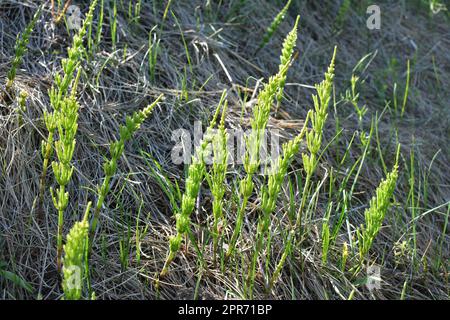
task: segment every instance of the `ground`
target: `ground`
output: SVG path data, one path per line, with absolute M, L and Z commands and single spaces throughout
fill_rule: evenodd
M 169 181 L 184 190 L 186 167 L 172 162 L 173 132 L 178 129 L 194 130 L 194 121 L 200 121 L 204 131 L 213 115 L 223 90 L 227 89 L 228 109 L 225 120 L 227 129 L 248 128 L 252 107 L 263 82 L 278 71 L 282 41 L 300 14 L 296 54 L 288 73 L 285 93 L 278 112 L 271 112 L 269 128 L 279 130 L 282 142 L 297 135 L 313 102 L 314 84 L 322 81 L 336 45 L 337 51 L 333 95 L 324 132 L 323 152 L 314 180 L 319 191 L 303 221 L 304 232 L 289 256 L 278 280 L 269 293 L 265 288 L 266 270 L 272 270 L 284 249 L 289 210 L 296 210 L 301 197 L 303 171 L 300 151 L 289 169 L 289 179 L 284 180 L 270 229 L 272 247 L 258 260 L 253 298 L 290 299 L 448 299 L 450 183 L 450 89 L 450 18 L 447 11 L 431 12 L 425 1 L 380 1 L 381 25 L 378 31 L 366 27 L 368 2 L 353 0 L 346 11 L 339 1 L 293 1 L 279 27 L 264 47 L 260 46 L 267 28 L 285 4 L 279 1 L 142 1 L 140 11 L 135 11 L 136 1 L 105 1 L 102 29 L 96 42 L 100 13 L 99 5 L 93 16 L 91 48 L 86 38 L 77 98 L 80 106 L 76 147 L 73 158 L 75 172 L 68 187 L 70 202 L 64 216 L 64 236 L 82 216 L 87 203 L 97 199 L 97 186 L 103 179 L 103 159 L 109 156 L 109 143 L 117 138 L 126 116 L 145 107 L 163 92 L 164 97 L 126 148 L 111 182 L 111 190 L 103 205 L 89 266 L 91 289 L 98 299 L 224 299 L 249 298 L 244 285 L 255 239 L 260 192 L 265 176 L 255 175 L 255 194 L 250 199 L 238 245 L 239 253 L 224 269 L 214 263 L 209 229 L 212 223 L 210 192 L 206 180 L 202 185 L 191 220 L 191 238 L 179 253 L 166 276 L 156 281 L 168 251 L 168 239 L 175 231 L 174 207 L 163 187 Z M 27 93 L 26 108 L 21 112 L 16 98 L 0 100 L 0 241 L 1 299 L 59 299 L 63 295 L 56 263 L 57 214 L 48 187 L 57 186 L 50 169 L 42 205 L 38 203 L 39 183 L 42 172 L 41 141 L 48 136 L 42 114 L 50 108 L 49 91 L 75 34 L 64 22 L 55 24 L 50 4 L 46 4 L 37 22 L 13 85 L 13 96 L 23 91 Z M 364 221 L 364 214 L 377 187 L 394 165 L 398 141 L 401 146 L 398 179 L 392 203 L 370 252 L 370 257 L 363 269 L 356 273 L 350 267 L 357 259 L 356 230 Z M 41 1 L 7 1 L 0 2 L 0 75 L 3 91 L 14 54 L 16 35 L 24 31 Z M 345 221 L 330 249 L 327 263 L 322 263 L 322 228 L 328 205 L 342 202 L 342 192 L 330 195 L 328 191 L 333 183 L 337 189 L 348 177 L 347 194 L 351 195 L 343 210 Z M 245 175 L 240 164 L 229 167 L 225 188 L 227 225 L 224 235 L 230 237 L 236 216 L 237 178 Z M 346 96 L 352 74 L 358 75 L 359 105 L 369 109 L 361 121 Z M 367 267 L 379 267 L 381 280 L 379 288 L 368 290 Z M 370 131 L 372 123 L 374 128 L 370 146 L 363 160 L 360 133 Z M 409 92 L 402 112 L 408 61 L 410 61 Z M 72 1 L 85 16 L 89 6 L 88 1 Z M 348 262 L 341 267 L 343 247 L 349 245 Z M 155 64 L 148 63 L 158 44 L 159 48 Z M 332 211 L 330 220 L 335 221 L 340 213 Z

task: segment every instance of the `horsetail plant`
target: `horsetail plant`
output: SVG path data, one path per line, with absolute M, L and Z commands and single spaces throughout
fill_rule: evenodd
M 97 0 L 93 0 L 88 13 L 82 27 L 74 37 L 72 47 L 68 49 L 68 58 L 62 60 L 63 77 L 58 72 L 55 76 L 55 83 L 49 91 L 50 101 L 53 108 L 53 113 L 44 112 L 44 117 L 49 136 L 46 141 L 43 141 L 42 148 L 44 163 L 43 174 L 41 178 L 41 198 L 43 201 L 43 189 L 45 185 L 45 178 L 48 164 L 54 146 L 59 161 L 52 161 L 52 167 L 55 179 L 59 187 L 56 193 L 50 187 L 53 203 L 58 212 L 57 249 L 57 268 L 61 271 L 62 244 L 63 232 L 64 212 L 68 205 L 69 201 L 69 195 L 66 191 L 66 187 L 70 181 L 73 173 L 73 166 L 71 163 L 75 147 L 76 141 L 75 137 L 78 129 L 78 115 L 79 105 L 76 99 L 76 91 L 81 69 L 79 68 L 82 53 L 84 49 L 83 44 L 83 38 L 92 20 Z M 59 139 L 54 141 L 54 136 L 57 132 Z M 73 80 L 74 73 L 78 68 L 77 75 Z M 69 96 L 69 90 L 72 83 L 72 90 Z
M 284 19 L 287 12 L 292 1 L 293 0 L 289 0 L 286 4 L 273 20 L 270 25 L 267 29 L 265 35 L 264 33 L 263 39 L 258 49 L 259 50 L 265 47 L 279 27 L 281 23 Z
M 89 25 L 91 24 L 97 0 L 94 0 L 91 4 L 90 8 L 82 27 L 74 37 L 72 46 L 68 50 L 68 57 L 62 60 L 62 76 L 60 73 L 56 73 L 52 87 L 49 91 L 50 102 L 54 112 L 44 111 L 44 120 L 48 133 L 47 139 L 42 141 L 41 150 L 43 161 L 43 168 L 40 180 L 39 195 L 39 203 L 42 204 L 44 195 L 45 183 L 48 167 L 53 151 L 53 145 L 55 132 L 58 127 L 59 120 L 64 121 L 63 119 L 58 119 L 56 113 L 61 109 L 61 105 L 66 97 L 68 96 L 69 89 L 74 79 L 75 70 L 77 70 L 80 64 L 83 49 L 83 38 Z
M 332 59 L 329 68 L 325 74 L 325 78 L 321 83 L 316 85 L 317 94 L 313 95 L 314 111 L 311 113 L 310 120 L 312 128 L 306 135 L 307 149 L 309 152 L 309 156 L 305 153 L 302 154 L 303 164 L 306 175 L 303 193 L 301 203 L 297 217 L 296 225 L 301 228 L 301 223 L 302 211 L 306 201 L 311 180 L 317 166 L 318 156 L 322 144 L 323 134 L 323 130 L 328 114 L 328 106 L 331 99 L 331 93 L 333 84 L 336 52 L 337 48 L 335 47 Z
M 151 113 L 153 109 L 163 97 L 162 93 L 154 102 L 143 109 L 126 118 L 126 123 L 120 127 L 120 139 L 110 144 L 110 150 L 111 158 L 103 163 L 104 178 L 102 184 L 98 188 L 98 198 L 96 204 L 92 222 L 91 225 L 89 237 L 89 252 L 91 249 L 100 214 L 100 212 L 107 194 L 108 194 L 110 187 L 110 181 L 117 169 L 117 163 L 122 154 L 123 154 L 125 143 L 130 140 L 135 132 L 139 129 L 141 125 L 148 117 Z
M 243 161 L 244 169 L 246 173 L 245 178 L 242 178 L 239 185 L 239 191 L 241 198 L 237 216 L 236 223 L 229 245 L 226 255 L 228 259 L 234 252 L 236 243 L 240 234 L 248 201 L 253 192 L 254 186 L 252 179 L 258 168 L 260 163 L 259 154 L 260 152 L 262 136 L 267 124 L 272 103 L 278 90 L 278 85 L 281 78 L 280 74 L 277 75 L 270 78 L 269 81 L 259 95 L 257 104 L 253 110 L 253 117 L 251 120 L 251 132 L 246 138 L 246 149 Z
M 252 194 L 254 186 L 252 179 L 258 168 L 260 163 L 259 155 L 261 146 L 261 140 L 268 122 L 272 104 L 275 98 L 280 91 L 285 80 L 287 71 L 290 63 L 295 44 L 296 32 L 293 31 L 286 37 L 291 40 L 286 40 L 283 44 L 281 63 L 278 73 L 270 78 L 268 83 L 264 86 L 263 90 L 259 93 L 256 105 L 253 109 L 253 116 L 251 120 L 251 131 L 246 140 L 246 150 L 244 158 L 244 169 L 246 173 L 246 177 L 241 180 L 239 190 L 241 198 L 241 202 L 236 220 L 236 224 L 231 238 L 226 256 L 228 258 L 233 254 L 242 226 L 244 215 L 248 200 Z M 298 18 L 296 23 L 293 30 L 297 28 Z
M 283 152 L 281 158 L 280 156 L 272 169 L 271 167 L 271 174 L 269 176 L 267 185 L 262 188 L 261 203 L 261 210 L 266 218 L 274 211 L 283 180 L 287 173 L 288 168 L 297 153 L 298 153 L 300 145 L 306 132 L 306 125 L 312 112 L 309 111 L 306 118 L 305 123 L 300 133 L 292 140 L 284 144 L 282 148 Z M 263 219 L 263 220 L 268 222 L 267 219 Z
M 336 47 L 335 47 L 331 63 L 325 75 L 325 79 L 319 84 L 315 86 L 316 88 L 317 94 L 312 96 L 314 104 L 314 111 L 311 116 L 312 130 L 308 132 L 306 136 L 308 151 L 310 152 L 310 156 L 304 156 L 303 160 L 306 172 L 311 174 L 315 170 L 318 151 L 319 153 L 322 142 L 323 128 L 328 116 L 328 107 L 331 97 L 331 92 L 333 84 L 336 52 Z
M 280 58 L 279 72 L 283 73 L 280 82 L 280 87 L 277 94 L 277 104 L 276 108 L 275 113 L 277 113 L 283 96 L 284 88 L 287 74 L 287 70 L 285 66 L 291 63 L 293 48 L 295 48 L 297 40 L 297 33 L 298 23 L 301 16 L 297 16 L 296 21 L 294 27 L 287 36 L 284 41 L 282 51 Z
M 29 39 L 42 10 L 42 6 L 40 6 L 34 14 L 32 20 L 28 24 L 26 28 L 22 34 L 17 36 L 15 47 L 15 56 L 12 62 L 12 65 L 10 69 L 7 74 L 6 94 L 10 94 L 16 75 L 17 69 L 20 65 L 27 50 L 27 46 L 29 42 Z
M 330 205 L 327 210 L 322 226 L 322 264 L 326 264 L 330 246 L 334 244 L 338 235 L 338 233 L 344 222 L 349 203 L 352 198 L 355 187 L 358 180 L 366 158 L 369 151 L 370 143 L 373 135 L 374 127 L 374 121 L 372 124 L 369 133 L 362 131 L 359 135 L 361 146 L 363 149 L 362 153 L 357 159 L 350 169 L 340 185 L 338 192 L 338 197 L 336 201 L 337 205 L 334 209 L 336 211 L 340 211 L 340 215 L 330 230 L 330 218 L 331 212 L 330 212 L 333 202 L 330 202 Z M 333 173 L 330 178 L 330 189 L 329 193 L 330 199 L 332 194 L 332 185 L 334 184 Z M 345 189 L 351 176 L 353 178 L 353 182 L 348 193 Z
M 181 207 L 179 212 L 175 213 L 176 225 L 176 234 L 169 238 L 169 251 L 163 267 L 160 273 L 160 277 L 164 277 L 168 273 L 170 265 L 174 259 L 182 244 L 183 236 L 188 234 L 190 230 L 190 216 L 194 208 L 199 191 L 201 183 L 205 174 L 206 168 L 205 157 L 207 156 L 211 138 L 210 133 L 215 125 L 225 94 L 224 93 L 213 118 L 210 123 L 209 127 L 207 129 L 206 134 L 195 151 L 188 169 L 185 185 L 185 191 L 182 196 L 181 203 Z
M 92 24 L 93 14 L 98 0 L 94 0 L 91 4 L 89 10 L 81 28 L 79 29 L 78 33 L 74 35 L 72 47 L 68 48 L 68 57 L 62 60 L 63 75 L 57 73 L 54 80 L 56 87 L 54 85 L 50 90 L 50 102 L 55 110 L 59 110 L 59 103 L 67 94 L 74 78 L 74 72 L 79 67 L 84 49 L 83 43 L 83 39 L 87 31 L 87 28 Z
M 320 84 L 316 84 L 316 88 L 317 94 L 313 95 L 314 110 L 310 114 L 310 121 L 313 129 L 306 133 L 307 150 L 309 151 L 309 155 L 302 153 L 303 165 L 306 175 L 299 209 L 298 209 L 295 223 L 290 231 L 287 239 L 285 248 L 279 261 L 276 266 L 269 283 L 269 291 L 273 286 L 279 276 L 286 260 L 292 249 L 297 230 L 301 228 L 303 211 L 309 192 L 311 180 L 316 168 L 318 160 L 318 156 L 322 143 L 323 130 L 328 114 L 328 106 L 331 99 L 331 93 L 333 84 L 336 54 L 337 49 L 335 46 L 330 66 L 325 74 L 325 78 Z
M 69 195 L 66 191 L 66 187 L 71 179 L 74 169 L 71 163 L 75 147 L 76 141 L 75 137 L 78 129 L 78 115 L 79 105 L 75 97 L 77 85 L 80 74 L 79 70 L 70 96 L 65 98 L 60 102 L 59 109 L 54 113 L 55 125 L 59 138 L 54 144 L 58 161 L 52 161 L 52 167 L 55 179 L 59 187 L 56 192 L 50 187 L 53 203 L 58 212 L 57 250 L 57 262 L 58 270 L 60 270 L 61 264 L 63 228 L 64 212 L 68 205 L 69 201 Z
M 295 156 L 299 152 L 300 145 L 306 132 L 307 123 L 311 113 L 311 111 L 309 111 L 303 127 L 300 133 L 293 139 L 283 145 L 282 150 L 282 154 L 273 165 L 268 180 L 267 185 L 263 186 L 261 194 L 261 210 L 262 214 L 259 218 L 257 228 L 256 243 L 251 265 L 248 276 L 249 291 L 250 297 L 252 296 L 253 286 L 255 275 L 256 263 L 259 255 L 262 249 L 263 243 L 269 229 L 271 220 L 270 216 L 275 209 L 277 200 L 280 193 L 281 187 L 285 177 L 287 175 L 287 171 Z
M 212 147 L 214 156 L 213 159 L 213 163 L 211 171 L 206 177 L 213 197 L 212 210 L 213 208 L 213 226 L 212 230 L 213 242 L 213 261 L 216 262 L 218 247 L 221 231 L 225 228 L 225 224 L 223 210 L 223 199 L 225 192 L 224 186 L 226 178 L 228 162 L 228 153 L 227 149 L 228 137 L 225 127 L 225 117 L 227 106 L 227 101 L 225 101 L 219 126 L 217 133 L 212 137 Z M 226 91 L 224 91 L 221 98 L 221 102 L 225 99 Z
M 100 3 L 98 18 L 97 27 L 95 34 L 94 36 L 93 33 L 93 25 L 92 23 L 88 25 L 87 32 L 87 50 L 91 58 L 94 52 L 94 48 L 98 49 L 101 40 L 102 34 L 104 15 L 104 0 L 96 0 L 101 2 Z
M 338 30 L 342 28 L 344 23 L 347 18 L 347 15 L 349 11 L 351 5 L 351 1 L 349 0 L 343 0 L 342 4 L 340 5 L 338 13 L 334 22 L 334 26 L 335 30 Z
M 18 114 L 18 121 L 19 125 L 22 125 L 23 123 L 23 116 L 25 113 L 27 109 L 26 108 L 26 104 L 28 96 L 28 94 L 26 91 L 22 90 L 19 95 L 18 100 L 18 106 L 17 110 Z
M 370 201 L 370 207 L 364 212 L 365 220 L 365 225 L 361 225 L 357 231 L 357 235 L 359 251 L 360 263 L 363 263 L 372 246 L 373 241 L 380 230 L 385 216 L 390 206 L 391 199 L 393 195 L 398 177 L 398 160 L 400 145 L 398 145 L 397 154 L 397 159 L 391 172 L 388 173 L 385 180 L 383 180 L 377 188 L 375 196 Z
M 362 128 L 362 121 L 364 116 L 367 112 L 368 110 L 366 106 L 365 105 L 361 107 L 359 105 L 359 94 L 356 87 L 359 80 L 359 77 L 353 74 L 351 78 L 351 89 L 346 91 L 346 100 L 350 102 L 353 106 L 358 116 L 359 124 L 360 128 Z
M 69 232 L 67 236 L 66 244 L 64 246 L 64 254 L 62 274 L 63 279 L 62 282 L 62 286 L 65 300 L 77 300 L 81 299 L 83 286 L 82 281 L 85 271 L 85 265 L 84 265 L 86 242 L 89 228 L 88 217 L 92 202 L 89 202 L 86 208 L 84 216 L 82 221 L 76 222 Z

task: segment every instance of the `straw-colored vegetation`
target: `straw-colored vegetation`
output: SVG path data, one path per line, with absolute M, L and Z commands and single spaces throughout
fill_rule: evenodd
M 444 5 L 434 0 L 383 4 L 383 29 L 371 31 L 366 28 L 366 1 L 315 2 L 287 1 L 152 1 L 100 0 L 78 2 L 83 18 L 79 29 L 72 29 L 70 1 L 59 1 L 39 6 L 38 0 L 25 3 L 9 0 L 0 5 L 4 34 L 1 38 L 0 147 L 0 285 L 3 299 L 82 299 L 129 298 L 258 299 L 448 299 L 450 186 L 449 111 L 450 19 Z M 175 163 L 177 128 L 198 134 L 197 119 L 202 122 L 200 140 L 185 139 L 178 151 L 191 150 L 186 164 Z M 267 133 L 281 141 L 280 153 L 268 161 L 263 154 L 276 143 L 266 141 Z M 381 283 L 375 290 L 368 287 L 368 268 L 379 266 Z M 246 133 L 237 139 L 238 128 Z M 236 150 L 242 147 L 241 159 Z

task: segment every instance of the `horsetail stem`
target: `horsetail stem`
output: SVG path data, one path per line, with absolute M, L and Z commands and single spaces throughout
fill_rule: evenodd
M 223 199 L 225 192 L 224 184 L 226 179 L 228 160 L 228 152 L 227 148 L 228 138 L 225 127 L 225 116 L 227 108 L 227 101 L 225 101 L 219 126 L 217 133 L 214 136 L 212 140 L 212 145 L 214 157 L 211 173 L 206 176 L 213 196 L 213 201 L 212 205 L 213 211 L 213 228 L 212 232 L 213 240 L 213 260 L 216 264 L 217 258 L 218 244 L 222 230 L 225 228 L 225 224 L 223 212 Z M 221 101 L 225 98 L 226 92 L 224 90 Z
M 164 97 L 162 93 L 154 102 L 142 110 L 135 112 L 133 115 L 126 118 L 126 123 L 120 127 L 120 139 L 110 144 L 110 150 L 111 158 L 103 163 L 103 167 L 104 175 L 104 179 L 100 187 L 98 185 L 98 196 L 89 235 L 89 252 L 91 249 L 102 206 L 110 188 L 110 181 L 117 170 L 117 163 L 122 154 L 123 154 L 125 143 L 130 140 L 135 132 L 139 129 L 141 125 L 150 114 L 159 101 Z
M 48 133 L 47 139 L 42 141 L 41 150 L 43 161 L 43 170 L 40 178 L 39 197 L 39 204 L 43 205 L 44 194 L 46 179 L 48 168 L 53 152 L 55 135 L 56 131 L 65 120 L 57 114 L 60 110 L 62 104 L 71 103 L 67 99 L 70 86 L 73 83 L 75 70 L 79 68 L 80 63 L 83 50 L 83 38 L 86 32 L 87 27 L 91 24 L 97 0 L 94 0 L 91 4 L 87 15 L 82 27 L 74 37 L 72 45 L 68 50 L 68 57 L 62 60 L 62 71 L 63 75 L 56 73 L 54 79 L 54 83 L 49 91 L 50 103 L 52 107 L 52 112 L 44 111 L 44 120 Z
M 277 94 L 277 104 L 275 112 L 277 115 L 283 96 L 286 79 L 287 73 L 287 69 L 285 69 L 285 66 L 291 63 L 293 51 L 296 45 L 297 39 L 297 34 L 298 24 L 301 16 L 297 16 L 294 27 L 286 37 L 283 44 L 282 53 L 280 59 L 279 72 L 284 73 L 280 81 L 280 87 Z
M 192 155 L 192 161 L 188 169 L 185 191 L 182 196 L 180 212 L 175 213 L 176 223 L 176 235 L 171 236 L 169 240 L 169 251 L 163 267 L 160 273 L 160 277 L 164 277 L 169 270 L 169 266 L 175 257 L 181 246 L 183 236 L 188 234 L 190 230 L 190 215 L 194 208 L 196 199 L 198 195 L 201 183 L 205 173 L 205 156 L 208 151 L 207 149 L 210 144 L 211 137 L 208 135 L 216 123 L 218 115 L 225 98 L 225 92 L 224 92 L 216 110 L 215 114 L 208 128 L 205 136 L 198 147 L 196 148 L 194 157 Z
M 259 94 L 257 103 L 253 109 L 253 116 L 251 120 L 251 131 L 246 140 L 246 151 L 244 159 L 244 168 L 247 174 L 240 182 L 240 186 L 239 190 L 241 197 L 241 202 L 236 220 L 236 225 L 230 241 L 226 256 L 228 258 L 234 253 L 235 246 L 241 231 L 243 220 L 249 197 L 252 195 L 254 186 L 252 179 L 259 166 L 260 161 L 259 156 L 261 145 L 261 139 L 268 122 L 272 104 L 275 98 L 280 92 L 285 81 L 287 71 L 289 67 L 295 44 L 297 30 L 298 17 L 294 27 L 287 37 L 283 44 L 281 59 L 278 73 L 274 76 L 272 76 Z
M 267 28 L 266 32 L 263 37 L 263 39 L 258 49 L 259 50 L 266 46 L 272 37 L 279 27 L 281 23 L 284 19 L 287 12 L 292 1 L 293 0 L 289 0 L 286 4 L 282 9 L 275 17 L 268 28 Z
M 325 79 L 321 83 L 316 85 L 317 94 L 312 96 L 314 104 L 314 108 L 310 114 L 310 121 L 313 129 L 306 133 L 306 139 L 309 155 L 302 153 L 303 164 L 306 175 L 300 206 L 297 212 L 295 223 L 289 233 L 285 247 L 282 255 L 269 282 L 269 290 L 271 289 L 279 276 L 296 237 L 297 230 L 301 228 L 303 211 L 309 192 L 311 180 L 316 168 L 318 159 L 317 158 L 321 147 L 324 124 L 328 115 L 327 112 L 329 103 L 331 99 L 331 92 L 333 84 L 336 54 L 337 48 L 335 47 L 331 62 L 325 75 Z
M 83 289 L 82 282 L 85 270 L 84 263 L 86 243 L 89 228 L 88 217 L 92 202 L 89 202 L 86 208 L 84 216 L 82 221 L 76 222 L 69 232 L 67 236 L 66 244 L 64 246 L 64 254 L 62 276 L 63 277 L 62 286 L 65 300 L 78 300 L 81 298 Z
M 266 186 L 263 186 L 261 196 L 261 206 L 262 216 L 259 217 L 257 228 L 256 243 L 251 265 L 247 280 L 249 287 L 249 293 L 251 298 L 252 296 L 253 286 L 257 259 L 262 249 L 263 242 L 266 236 L 270 226 L 270 216 L 275 209 L 280 190 L 288 169 L 299 149 L 301 143 L 306 132 L 307 125 L 311 112 L 311 110 L 308 114 L 301 132 L 293 139 L 283 144 L 282 150 L 282 154 L 273 165 L 274 165 L 269 176 L 268 181 Z
M 398 158 L 400 147 L 398 144 L 397 160 L 391 172 L 388 173 L 385 179 L 381 182 L 377 188 L 374 196 L 370 201 L 370 207 L 364 212 L 365 220 L 365 225 L 361 225 L 357 232 L 360 261 L 361 265 L 364 261 L 372 246 L 373 241 L 380 230 L 385 216 L 390 206 L 390 202 L 394 192 L 398 176 Z
M 6 94 L 9 94 L 12 88 L 16 75 L 17 69 L 20 65 L 27 50 L 27 46 L 29 42 L 29 39 L 37 21 L 42 11 L 42 6 L 39 6 L 37 10 L 34 14 L 32 20 L 28 24 L 26 28 L 22 34 L 17 36 L 15 47 L 15 56 L 12 62 L 12 65 L 10 69 L 7 74 Z
M 320 84 L 316 84 L 316 88 L 317 94 L 312 96 L 314 104 L 314 109 L 310 116 L 310 121 L 313 128 L 306 135 L 307 148 L 309 152 L 309 156 L 303 152 L 302 156 L 304 169 L 306 173 L 305 183 L 300 207 L 297 216 L 296 227 L 301 227 L 302 212 L 305 204 L 310 182 L 317 166 L 318 156 L 322 143 L 323 137 L 323 130 L 328 114 L 328 106 L 331 99 L 331 92 L 333 84 L 336 54 L 337 48 L 335 47 L 331 62 L 325 75 L 325 79 Z

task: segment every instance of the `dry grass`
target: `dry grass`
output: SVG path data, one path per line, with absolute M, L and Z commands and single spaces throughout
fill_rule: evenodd
M 201 188 L 198 207 L 191 217 L 194 231 L 205 262 L 200 264 L 194 246 L 183 247 L 157 291 L 153 281 L 164 263 L 168 236 L 176 232 L 170 203 L 152 175 L 140 149 L 150 154 L 161 164 L 170 181 L 184 181 L 184 167 L 172 164 L 170 157 L 172 131 L 179 128 L 192 129 L 195 119 L 207 124 L 225 88 L 229 91 L 226 127 L 240 128 L 242 88 L 251 96 L 257 88 L 257 79 L 266 78 L 278 69 L 280 47 L 298 12 L 302 15 L 298 43 L 299 57 L 290 68 L 283 102 L 277 116 L 270 119 L 268 126 L 280 129 L 283 140 L 297 135 L 312 101 L 310 86 L 321 81 L 334 45 L 339 47 L 335 82 L 336 108 L 331 105 L 325 133 L 325 144 L 333 140 L 338 122 L 342 133 L 323 155 L 317 174 L 317 181 L 338 164 L 359 122 L 351 104 L 340 102 L 339 96 L 348 88 L 353 68 L 364 55 L 377 50 L 376 56 L 361 76 L 365 83 L 361 90 L 361 102 L 367 104 L 370 115 L 378 114 L 380 147 L 386 167 L 391 168 L 395 160 L 395 127 L 402 147 L 399 181 L 395 193 L 396 204 L 388 215 L 372 249 L 372 259 L 382 266 L 382 289 L 370 292 L 348 273 L 342 273 L 338 265 L 322 266 L 320 231 L 327 201 L 325 193 L 319 199 L 316 215 L 305 220 L 309 233 L 286 266 L 272 293 L 266 295 L 261 285 L 255 287 L 254 298 L 295 299 L 346 299 L 354 289 L 354 299 L 398 299 L 407 280 L 405 297 L 412 299 L 449 299 L 448 273 L 450 252 L 449 230 L 444 225 L 450 198 L 450 116 L 448 105 L 450 98 L 450 40 L 449 23 L 443 12 L 430 19 L 428 11 L 412 6 L 405 8 L 398 4 L 383 4 L 382 30 L 371 32 L 365 28 L 365 14 L 352 7 L 339 33 L 333 30 L 333 21 L 339 9 L 337 5 L 318 6 L 314 1 L 292 2 L 288 15 L 270 42 L 255 56 L 266 29 L 281 7 L 268 1 L 258 0 L 247 3 L 231 17 L 225 17 L 234 1 L 209 11 L 202 1 L 175 1 L 170 6 L 180 25 L 179 29 L 169 11 L 161 35 L 161 48 L 156 69 L 156 80 L 152 84 L 148 71 L 148 31 L 161 22 L 165 8 L 143 0 L 139 23 L 130 23 L 119 6 L 117 50 L 112 49 L 109 12 L 105 11 L 104 36 L 92 59 L 83 62 L 84 69 L 79 86 L 80 119 L 74 160 L 75 172 L 70 186 L 71 202 L 67 209 L 64 234 L 82 216 L 85 204 L 96 196 L 93 190 L 102 177 L 102 161 L 125 116 L 146 106 L 162 93 L 166 96 L 126 148 L 103 211 L 90 266 L 92 287 L 99 299 L 162 299 L 184 298 L 217 299 L 241 297 L 245 273 L 240 273 L 240 261 L 224 272 L 213 266 L 211 241 L 206 238 L 206 225 L 212 223 L 211 196 L 207 188 Z M 47 192 L 43 203 L 44 221 L 38 222 L 35 200 L 39 192 L 39 179 L 42 168 L 40 142 L 46 135 L 42 112 L 50 107 L 48 95 L 54 70 L 59 67 L 70 39 L 64 26 L 51 24 L 51 9 L 46 6 L 37 24 L 15 82 L 15 90 L 28 92 L 27 109 L 19 126 L 14 105 L 0 104 L 0 261 L 6 261 L 7 268 L 31 284 L 35 291 L 30 293 L 8 281 L 0 279 L 0 297 L 5 299 L 60 298 L 62 294 L 56 266 L 56 240 L 57 216 Z M 26 27 L 40 1 L 0 1 L 0 75 L 2 84 L 12 60 L 15 36 Z M 348 225 L 359 226 L 364 220 L 364 210 L 385 172 L 375 142 L 362 169 L 348 214 Z M 415 226 L 418 263 L 414 266 L 406 255 L 396 265 L 393 247 L 396 242 L 408 239 L 412 231 L 408 166 L 412 150 L 416 161 L 416 192 L 422 196 L 417 203 Z M 404 84 L 407 58 L 412 59 L 410 94 L 404 118 L 396 118 L 385 106 L 385 100 L 392 100 L 393 81 Z M 247 214 L 239 245 L 243 260 L 251 257 L 256 216 L 252 210 Z M 131 225 L 131 248 L 126 269 L 120 262 L 119 241 Z M 139 227 L 149 226 L 141 244 L 141 262 L 136 261 L 134 238 L 139 210 Z M 275 263 L 283 249 L 282 237 L 275 237 L 270 263 Z M 286 185 L 276 216 L 282 225 L 289 191 Z M 349 242 L 345 226 L 329 259 L 335 259 L 344 241 Z M 187 101 L 181 99 L 183 68 L 187 68 Z M 350 150 L 348 166 L 361 154 L 356 144 Z M 188 67 L 180 29 L 188 46 L 192 67 Z M 234 209 L 226 208 L 228 221 L 235 219 Z M 298 172 L 301 167 L 300 154 L 291 171 Z M 440 254 L 442 264 L 436 271 L 432 268 Z M 232 181 L 227 181 L 226 195 L 232 194 Z M 246 109 L 243 125 L 247 125 L 251 110 Z M 366 116 L 363 127 L 370 128 L 370 116 Z M 87 0 L 79 4 L 84 13 L 87 8 Z M 428 191 L 427 199 L 423 198 L 424 186 Z M 343 179 L 344 166 L 337 179 Z M 398 65 L 389 62 L 397 58 Z

